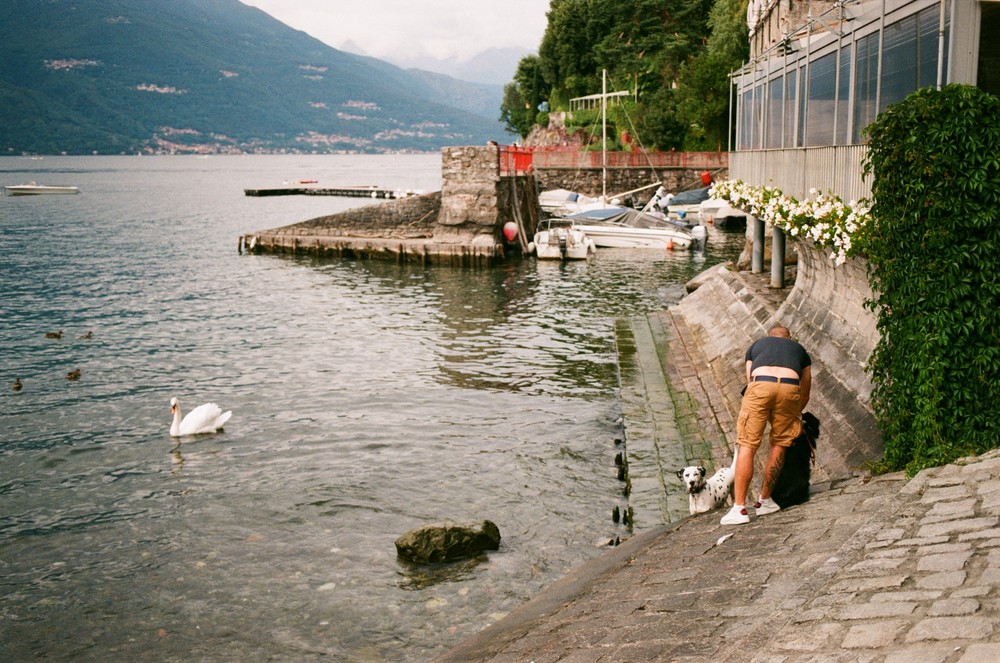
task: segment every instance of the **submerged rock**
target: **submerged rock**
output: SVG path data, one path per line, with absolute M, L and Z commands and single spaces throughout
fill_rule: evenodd
M 478 524 L 465 524 L 450 522 L 425 525 L 410 531 L 398 538 L 395 542 L 398 555 L 412 562 L 421 563 L 437 563 L 453 561 L 474 556 L 486 550 L 498 550 L 501 538 L 498 527 L 491 521 L 485 520 Z

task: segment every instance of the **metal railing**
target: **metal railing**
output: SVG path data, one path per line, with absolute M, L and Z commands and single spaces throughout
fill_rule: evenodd
M 855 201 L 871 197 L 871 180 L 862 176 L 863 162 L 868 149 L 865 145 L 744 151 L 729 153 L 729 177 L 758 187 L 771 186 L 779 189 L 784 193 L 799 199 L 809 198 L 809 189 L 833 192 L 846 202 Z
M 605 166 L 609 168 L 674 168 L 708 170 L 726 169 L 729 164 L 729 152 L 680 152 L 614 151 L 605 152 L 588 150 L 582 150 L 577 146 L 534 147 L 502 146 L 500 150 L 500 171 L 502 175 L 524 173 L 529 172 L 533 169 L 597 169 Z

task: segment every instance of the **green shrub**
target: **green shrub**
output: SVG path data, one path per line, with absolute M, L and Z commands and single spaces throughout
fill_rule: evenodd
M 972 86 L 948 85 L 941 90 L 921 89 L 887 110 L 865 130 L 870 144 L 864 172 L 873 175 L 872 224 L 864 235 L 863 253 L 867 258 L 880 339 L 869 362 L 874 385 L 872 402 L 886 449 L 877 471 L 907 470 L 909 474 L 1000 445 L 1000 220 L 1000 100 Z

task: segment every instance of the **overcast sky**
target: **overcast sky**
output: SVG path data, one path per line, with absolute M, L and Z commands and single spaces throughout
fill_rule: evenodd
M 304 31 L 329 45 L 342 50 L 345 42 L 354 42 L 366 55 L 396 61 L 427 54 L 438 59 L 453 57 L 465 60 L 489 48 L 516 47 L 535 53 L 545 29 L 549 0 L 240 0 L 245 4 L 259 8 L 291 27 Z

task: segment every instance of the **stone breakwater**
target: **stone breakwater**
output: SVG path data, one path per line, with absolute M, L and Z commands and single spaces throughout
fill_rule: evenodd
M 532 233 L 538 210 L 533 178 L 525 176 L 501 176 L 499 172 L 498 147 L 492 145 L 481 147 L 451 147 L 442 149 L 442 191 L 359 208 L 275 229 L 254 232 L 239 238 L 240 251 L 389 259 L 408 262 L 487 265 L 501 260 L 518 245 L 507 242 L 501 229 L 511 220 L 525 228 L 525 233 Z

